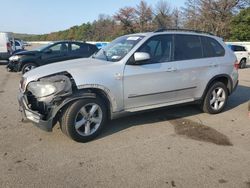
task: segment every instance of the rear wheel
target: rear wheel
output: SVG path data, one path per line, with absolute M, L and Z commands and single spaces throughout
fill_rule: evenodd
M 29 71 L 37 67 L 37 65 L 33 63 L 26 63 L 22 68 L 22 74 L 24 74 Z
M 242 59 L 240 62 L 240 67 L 241 69 L 246 68 L 246 59 Z
M 68 136 L 72 139 L 78 142 L 86 142 L 91 140 L 95 138 L 101 131 L 106 122 L 107 118 L 107 111 L 106 107 L 102 101 L 98 98 L 94 98 L 96 99 L 84 99 L 78 100 L 71 104 L 65 111 L 60 122 L 61 122 L 61 126 L 62 132 Z
M 228 92 L 226 87 L 224 83 L 220 82 L 216 82 L 212 84 L 205 97 L 203 103 L 202 108 L 204 112 L 212 114 L 216 114 L 221 112 L 224 108 L 227 102 L 228 96 Z

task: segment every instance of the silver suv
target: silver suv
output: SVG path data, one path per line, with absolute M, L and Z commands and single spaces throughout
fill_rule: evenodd
M 238 74 L 235 55 L 223 42 L 220 38 L 212 35 L 194 31 L 172 30 L 161 30 L 154 32 L 133 34 L 120 37 L 113 41 L 90 58 L 67 61 L 40 67 L 25 74 L 20 83 L 19 102 L 23 117 L 35 123 L 39 127 L 47 131 L 52 131 L 53 126 L 59 121 L 63 133 L 76 141 L 83 142 L 91 140 L 97 136 L 108 120 L 116 118 L 123 114 L 184 103 L 199 102 L 204 112 L 215 114 L 223 110 L 230 94 L 234 91 L 238 83 Z

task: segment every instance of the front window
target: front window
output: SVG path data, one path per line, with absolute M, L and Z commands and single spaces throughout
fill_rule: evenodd
M 110 43 L 104 48 L 98 51 L 93 57 L 94 58 L 109 61 L 115 62 L 119 61 L 129 53 L 136 44 L 144 38 L 144 36 L 136 35 L 132 35 L 134 36 L 123 36 L 116 39 Z

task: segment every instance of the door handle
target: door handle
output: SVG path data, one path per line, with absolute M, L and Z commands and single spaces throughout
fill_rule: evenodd
M 210 67 L 218 67 L 218 64 L 213 63 L 208 66 Z
M 173 72 L 177 71 L 177 68 L 173 67 L 168 67 L 170 68 L 167 68 L 166 72 Z

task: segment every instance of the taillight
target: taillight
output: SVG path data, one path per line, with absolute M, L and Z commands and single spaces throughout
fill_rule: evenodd
M 8 42 L 6 45 L 8 49 L 11 48 L 11 44 Z
M 235 61 L 234 66 L 237 71 L 239 69 L 239 65 L 238 61 Z
M 12 54 L 12 50 L 11 43 L 8 42 L 7 44 L 6 42 L 7 50 L 10 54 L 11 52 Z

